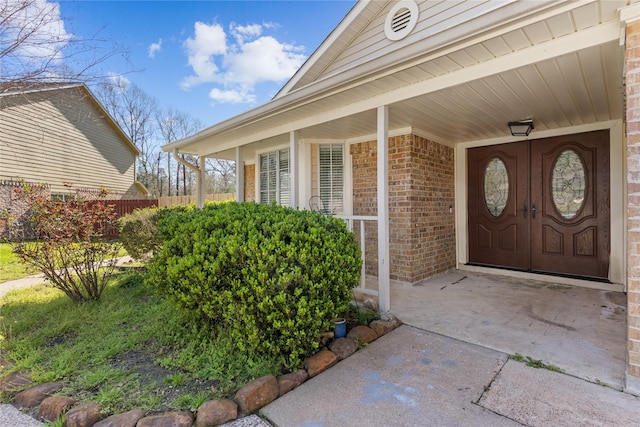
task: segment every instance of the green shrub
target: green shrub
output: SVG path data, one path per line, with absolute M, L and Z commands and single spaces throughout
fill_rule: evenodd
M 159 251 L 162 246 L 163 241 L 162 237 L 158 234 L 157 225 L 158 221 L 165 216 L 171 215 L 188 210 L 189 208 L 181 206 L 167 208 L 151 208 L 137 209 L 133 212 L 122 217 L 118 220 L 118 224 L 120 232 L 120 242 L 127 251 L 130 256 L 137 260 L 145 260 Z
M 145 208 L 143 209 L 137 209 L 133 212 L 122 217 L 118 220 L 118 224 L 120 232 L 120 240 L 129 255 L 135 259 L 140 260 L 157 251 L 161 247 L 161 243 L 157 237 L 157 216 L 158 208 Z
M 181 306 L 227 329 L 241 350 L 280 357 L 284 366 L 291 368 L 298 366 L 303 358 L 317 348 L 319 335 L 330 328 L 330 318 L 347 309 L 353 288 L 358 285 L 361 263 L 360 249 L 343 221 L 317 213 L 261 204 L 231 202 L 165 216 L 159 223 L 159 232 L 166 240 L 160 252 L 150 261 L 148 282 L 173 299 Z

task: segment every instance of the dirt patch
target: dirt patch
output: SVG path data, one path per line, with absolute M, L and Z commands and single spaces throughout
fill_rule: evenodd
M 78 334 L 74 332 L 66 332 L 68 333 L 61 334 L 48 339 L 46 343 L 46 347 L 51 348 L 61 344 L 66 344 L 72 342 L 76 338 Z
M 205 392 L 215 393 L 219 385 L 218 381 L 199 379 L 181 371 L 168 369 L 159 366 L 146 351 L 129 351 L 119 356 L 112 362 L 112 366 L 125 372 L 134 374 L 142 389 L 150 388 L 160 402 L 158 406 L 149 410 L 150 413 L 180 409 L 175 406 L 175 400 L 187 394 L 194 395 Z M 197 409 L 195 408 L 183 408 L 187 409 Z

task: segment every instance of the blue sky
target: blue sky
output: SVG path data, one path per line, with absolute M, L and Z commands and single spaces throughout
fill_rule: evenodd
M 60 18 L 65 26 L 63 31 L 76 37 L 90 38 L 97 33 L 96 37 L 121 46 L 128 51 L 128 58 L 116 55 L 100 66 L 101 71 L 134 83 L 156 98 L 163 107 L 172 107 L 199 119 L 204 126 L 209 126 L 268 101 L 333 30 L 354 4 L 356 0 L 288 1 L 239 1 L 59 1 Z

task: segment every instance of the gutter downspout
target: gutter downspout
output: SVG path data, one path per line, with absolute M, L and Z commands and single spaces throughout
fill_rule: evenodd
M 196 204 L 197 208 L 203 208 L 205 201 L 205 189 L 204 170 L 205 166 L 204 163 L 205 157 L 203 156 L 199 157 L 200 168 L 194 165 L 179 157 L 177 148 L 174 148 L 173 152 L 173 156 L 176 161 L 186 167 L 187 167 L 196 173 Z

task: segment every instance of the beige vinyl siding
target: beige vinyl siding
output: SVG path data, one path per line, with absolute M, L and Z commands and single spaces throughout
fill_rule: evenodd
M 62 183 L 71 182 L 74 188 L 97 188 L 104 187 L 115 192 L 128 192 L 135 180 L 135 155 L 131 148 L 110 123 L 103 117 L 85 93 L 79 88 L 72 88 L 5 97 L 0 101 L 4 104 L 0 110 L 0 179 L 10 179 L 21 178 L 27 181 L 49 183 L 53 194 L 70 192 Z
M 453 27 L 472 18 L 485 14 L 501 6 L 501 2 L 488 1 L 482 2 L 469 2 L 437 1 L 433 0 L 421 1 L 417 2 L 420 11 L 418 23 L 414 29 L 406 38 L 394 42 L 386 38 L 384 31 L 384 25 L 386 17 L 394 2 L 389 2 L 359 35 L 335 59 L 324 71 L 322 75 L 333 75 L 356 67 L 361 64 L 392 53 L 405 46 L 430 38 L 435 46 L 437 39 L 437 35 L 445 30 Z

